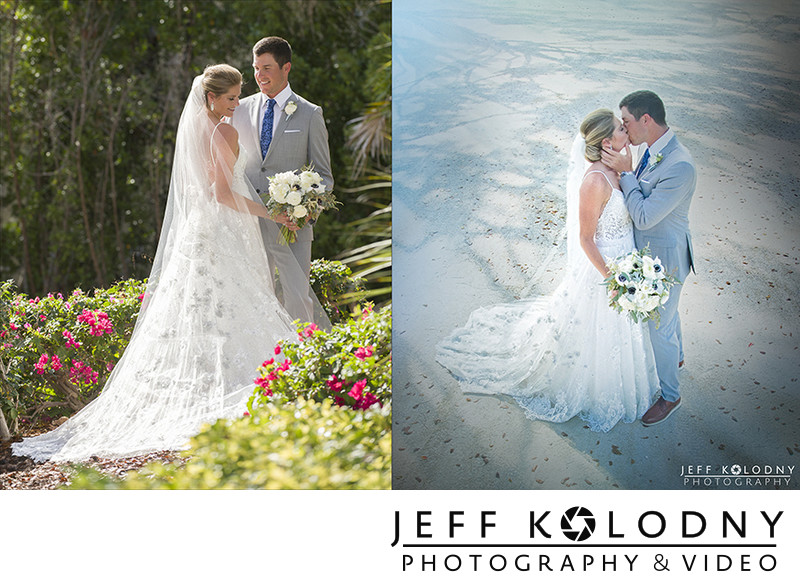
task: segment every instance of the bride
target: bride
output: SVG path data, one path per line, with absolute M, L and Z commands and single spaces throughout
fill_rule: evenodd
M 13 446 L 13 454 L 30 456 L 38 461 L 83 461 L 91 456 L 118 457 L 183 448 L 203 423 L 242 415 L 259 365 L 271 354 L 276 343 L 293 335 L 292 319 L 276 299 L 257 217 L 269 217 L 244 175 L 245 158 L 239 147 L 237 131 L 222 119 L 231 116 L 239 101 L 242 77 L 237 69 L 224 64 L 207 67 L 202 75 L 195 78 L 179 122 L 169 193 L 159 244 L 141 308 L 130 342 L 99 396 L 61 426 L 45 434 L 23 440 Z M 271 241 L 278 245 L 278 232 Z
M 610 274 L 604 261 L 635 250 L 632 222 L 626 209 L 616 173 L 599 160 L 603 147 L 619 152 L 629 144 L 627 133 L 619 120 L 606 108 L 590 113 L 583 122 L 573 147 L 567 184 L 567 264 L 565 278 L 551 295 L 474 310 L 465 327 L 457 329 L 437 346 L 437 360 L 452 373 L 466 393 L 505 394 L 514 398 L 530 419 L 564 422 L 578 415 L 595 431 L 608 432 L 618 421 L 631 422 L 642 416 L 652 403 L 659 386 L 647 326 L 633 322 L 609 307 L 606 290 L 601 281 Z

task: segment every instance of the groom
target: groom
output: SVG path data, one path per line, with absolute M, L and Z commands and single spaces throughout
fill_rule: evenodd
M 320 107 L 309 102 L 292 91 L 288 79 L 291 67 L 292 51 L 290 44 L 282 38 L 273 36 L 261 39 L 253 46 L 253 60 L 254 76 L 261 92 L 242 99 L 232 118 L 232 123 L 239 133 L 239 139 L 247 154 L 246 175 L 262 198 L 267 198 L 269 191 L 268 177 L 281 172 L 297 170 L 311 163 L 329 191 L 333 188 L 327 130 Z M 282 214 L 274 220 L 296 232 L 296 242 L 270 249 L 267 233 L 266 223 L 274 222 L 262 219 L 262 234 L 270 251 L 268 258 L 273 275 L 277 267 L 283 294 L 283 304 L 291 316 L 304 322 L 314 321 L 313 304 L 308 290 L 313 232 L 311 222 L 299 230 L 288 216 Z
M 640 249 L 649 245 L 652 254 L 659 257 L 667 273 L 671 274 L 682 282 L 671 287 L 668 301 L 660 311 L 660 326 L 656 328 L 654 322 L 650 321 L 650 333 L 662 395 L 640 419 L 645 426 L 654 425 L 664 420 L 680 406 L 678 371 L 684 362 L 681 330 L 678 306 L 682 284 L 694 266 L 688 219 L 689 208 L 696 184 L 696 170 L 691 156 L 666 124 L 663 101 L 654 93 L 649 91 L 636 91 L 627 96 L 620 102 L 621 118 L 633 145 L 645 143 L 648 147 L 634 172 L 630 156 L 604 151 L 601 160 L 620 173 L 620 186 L 624 194 L 626 206 L 633 221 L 636 246 Z

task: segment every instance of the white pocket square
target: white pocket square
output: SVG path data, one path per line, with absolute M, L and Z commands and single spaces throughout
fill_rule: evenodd
M 298 129 L 293 129 L 295 130 L 285 130 L 284 132 L 285 134 L 292 133 L 298 133 L 302 132 Z

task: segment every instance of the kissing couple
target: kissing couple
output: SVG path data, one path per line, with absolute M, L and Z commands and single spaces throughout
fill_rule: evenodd
M 515 399 L 529 419 L 564 422 L 577 415 L 595 431 L 608 432 L 618 421 L 631 422 L 639 418 L 646 427 L 665 421 L 681 404 L 679 370 L 684 364 L 682 336 L 678 307 L 683 283 L 694 266 L 688 215 L 697 175 L 692 158 L 667 124 L 663 101 L 652 91 L 636 91 L 621 99 L 619 119 L 609 108 L 596 110 L 585 117 L 572 147 L 567 180 L 567 263 L 563 279 L 552 294 L 475 310 L 465 326 L 458 328 L 437 345 L 437 360 L 452 373 L 465 393 L 509 395 Z M 646 247 L 661 262 L 665 272 L 676 280 L 665 303 L 658 310 L 659 322 L 639 323 L 609 307 L 609 294 L 602 280 L 612 277 L 608 261 Z M 630 145 L 647 145 L 640 160 L 634 165 Z

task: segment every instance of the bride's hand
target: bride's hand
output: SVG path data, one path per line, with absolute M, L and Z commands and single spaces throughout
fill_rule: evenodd
M 271 218 L 276 222 L 284 225 L 290 230 L 294 231 L 299 230 L 300 227 L 285 213 L 281 213 Z
M 621 173 L 625 171 L 632 171 L 632 156 L 630 148 L 626 148 L 624 153 L 603 148 L 601 152 L 601 162 L 611 168 L 618 173 Z

